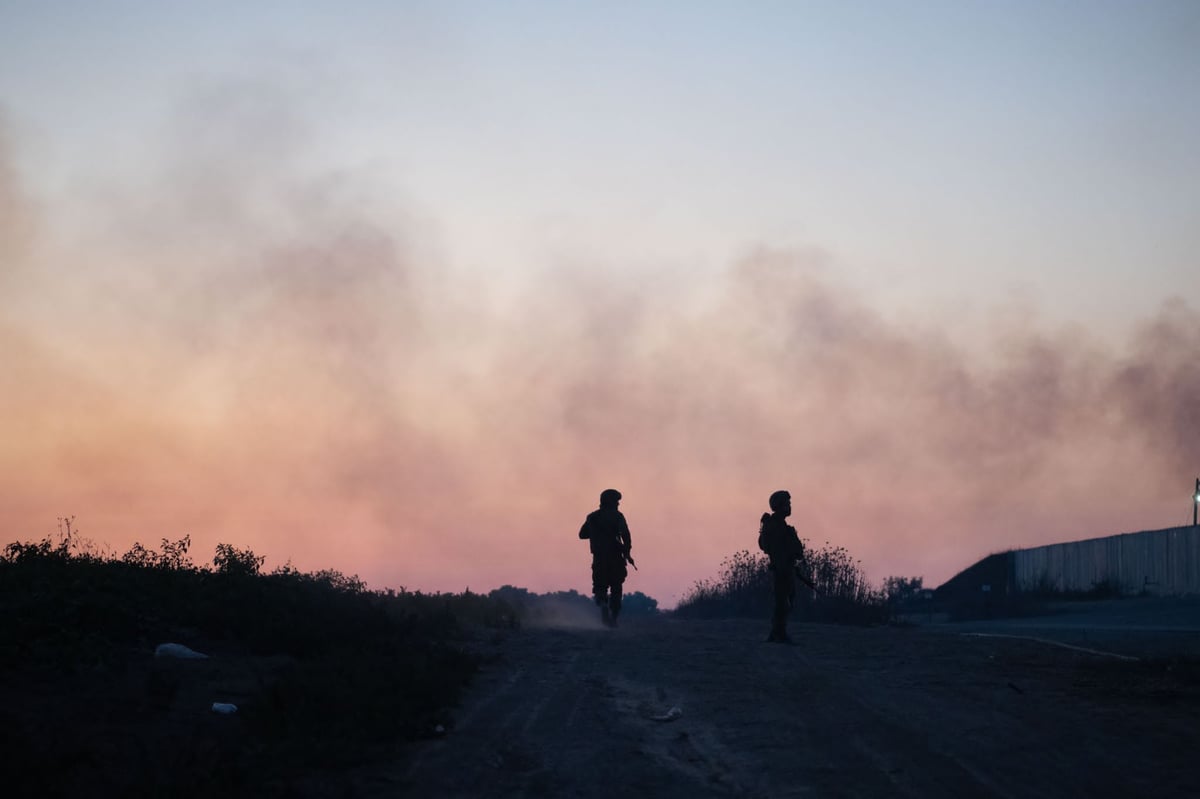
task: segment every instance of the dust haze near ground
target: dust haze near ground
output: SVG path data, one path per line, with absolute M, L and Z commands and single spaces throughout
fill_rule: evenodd
M 524 626 L 534 629 L 569 630 L 593 630 L 598 631 L 606 629 L 600 618 L 598 609 L 585 606 L 581 607 L 580 603 L 552 598 L 540 598 L 535 607 L 530 610 Z
M 922 574 L 933 584 L 993 550 L 1179 524 L 1200 430 L 1200 313 L 1185 300 L 1170 299 L 1118 349 L 1034 309 L 996 310 L 982 350 L 958 341 L 978 320 L 944 323 L 913 308 L 885 313 L 841 279 L 838 253 L 748 243 L 721 274 L 689 280 L 651 263 L 638 270 L 565 259 L 540 265 L 508 305 L 492 301 L 487 265 L 448 263 L 418 204 L 363 171 L 307 162 L 305 144 L 316 134 L 310 108 L 278 86 L 236 81 L 199 88 L 168 120 L 158 173 L 143 184 L 110 176 L 79 196 L 70 216 L 54 217 L 23 184 L 20 143 L 0 135 L 0 281 L 1 425 L 6 442 L 0 468 L 13 493 L 0 507 L 0 529 L 8 539 L 41 537 L 61 514 L 77 514 L 85 534 L 116 547 L 191 534 L 201 561 L 223 539 L 304 568 L 337 568 L 381 585 L 447 590 L 515 583 L 539 590 L 587 586 L 587 558 L 574 533 L 602 487 L 621 488 L 643 571 L 632 585 L 670 605 L 728 554 L 751 545 L 768 492 L 786 486 L 797 497 L 795 522 L 804 538 L 846 546 L 876 581 L 889 574 Z

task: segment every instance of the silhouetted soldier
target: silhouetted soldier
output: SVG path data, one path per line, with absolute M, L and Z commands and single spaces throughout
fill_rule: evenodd
M 600 496 L 600 507 L 588 515 L 579 532 L 580 539 L 588 539 L 592 556 L 592 573 L 593 595 L 601 610 L 602 621 L 607 625 L 615 627 L 621 607 L 623 583 L 627 576 L 626 561 L 633 563 L 630 553 L 631 549 L 631 537 L 625 516 L 617 509 L 622 496 L 616 489 L 605 489 Z
M 773 577 L 774 605 L 771 630 L 767 642 L 792 643 L 786 631 L 787 616 L 794 598 L 796 577 L 795 572 L 796 564 L 805 560 L 804 550 L 794 527 L 786 523 L 786 519 L 791 513 L 791 500 L 789 492 L 780 490 L 773 493 L 768 500 L 772 513 L 762 515 L 758 542 L 760 549 L 769 556 L 769 567 Z

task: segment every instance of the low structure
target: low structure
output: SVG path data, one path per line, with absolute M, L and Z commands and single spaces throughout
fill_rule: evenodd
M 958 601 L 967 600 L 986 609 L 1003 607 L 1020 594 L 1101 594 L 1177 596 L 1200 593 L 1200 526 L 1189 526 L 1129 533 L 992 554 L 959 573 L 936 590 L 937 598 Z
M 1139 532 L 1013 551 L 1014 575 L 1020 591 L 1088 592 L 1105 585 L 1115 593 L 1167 595 L 1200 594 L 1200 525 Z

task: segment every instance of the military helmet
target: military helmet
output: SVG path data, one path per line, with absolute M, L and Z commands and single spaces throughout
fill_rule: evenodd
M 600 502 L 601 506 L 613 505 L 620 501 L 622 497 L 621 493 L 615 489 L 609 488 L 601 492 L 600 497 Z
M 790 503 L 791 498 L 789 492 L 785 490 L 780 490 L 771 494 L 769 500 L 769 506 L 773 512 L 779 512 L 785 503 Z

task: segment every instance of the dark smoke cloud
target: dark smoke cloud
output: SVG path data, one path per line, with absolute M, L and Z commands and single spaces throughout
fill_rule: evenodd
M 511 331 L 511 350 L 499 359 L 491 381 L 503 385 L 504 412 L 521 419 L 520 408 L 535 408 L 530 432 L 564 436 L 588 452 L 633 450 L 650 440 L 659 444 L 654 457 L 687 461 L 698 451 L 738 453 L 738 459 L 771 463 L 813 456 L 843 464 L 912 465 L 991 485 L 1034 478 L 1055 450 L 1097 436 L 1141 439 L 1147 445 L 1194 440 L 1196 382 L 1187 365 L 1199 353 L 1196 311 L 1177 300 L 1144 325 L 1129 353 L 1105 352 L 1073 330 L 1057 334 L 1036 328 L 1005 330 L 986 358 L 954 345 L 950 332 L 889 323 L 861 300 L 785 254 L 755 255 L 736 265 L 726 277 L 726 290 L 715 306 L 692 313 L 677 312 L 668 300 L 640 294 L 632 286 L 586 286 L 574 294 L 575 276 L 566 287 L 538 287 L 548 306 Z M 1187 457 L 1183 445 L 1160 455 L 1165 470 L 1183 467 Z M 977 477 L 960 475 L 968 463 Z M 791 451 L 785 458 L 775 454 L 782 445 Z
M 1056 328 L 1027 313 L 1003 324 L 984 347 L 957 340 L 975 320 L 948 325 L 888 316 L 837 280 L 835 253 L 753 251 L 715 279 L 549 263 L 528 281 L 524 299 L 508 314 L 490 309 L 486 276 L 449 273 L 411 222 L 366 175 L 312 165 L 306 147 L 318 134 L 306 109 L 288 93 L 251 83 L 209 89 L 179 111 L 159 183 L 113 191 L 121 201 L 95 211 L 108 234 L 72 251 L 61 246 L 40 287 L 44 300 L 69 285 L 83 300 L 43 327 L 0 326 L 5 439 L 15 443 L 0 460 L 5 475 L 21 474 L 20 497 L 0 506 L 5 532 L 15 537 L 69 509 L 92 520 L 92 533 L 117 545 L 191 531 L 199 551 L 223 537 L 300 566 L 358 571 L 374 583 L 457 590 L 513 583 L 539 590 L 586 586 L 586 556 L 574 534 L 602 487 L 624 490 L 646 582 L 633 586 L 670 603 L 692 580 L 709 575 L 722 556 L 753 545 L 755 520 L 775 488 L 793 490 L 802 535 L 847 546 L 879 578 L 894 572 L 946 577 L 978 555 L 1012 546 L 1174 524 L 1174 495 L 1197 465 L 1192 449 L 1200 437 L 1200 314 L 1178 299 L 1141 325 L 1127 347 L 1114 351 L 1077 329 Z M 4 253 L 38 226 L 1 149 L 0 224 Z
M 846 543 L 877 566 L 890 561 L 923 571 L 921 550 L 949 549 L 959 561 L 1012 545 L 1177 524 L 1168 501 L 1195 466 L 1196 412 L 1200 404 L 1193 364 L 1200 355 L 1200 316 L 1184 302 L 1172 300 L 1158 316 L 1141 324 L 1130 348 L 1111 352 L 1076 329 L 1052 330 L 1027 319 L 999 331 L 986 351 L 955 345 L 951 330 L 889 321 L 802 255 L 757 253 L 732 266 L 716 302 L 700 309 L 614 281 L 601 288 L 569 275 L 557 286 L 539 286 L 537 296 L 552 309 L 535 315 L 539 342 L 530 328 L 497 363 L 491 382 L 502 387 L 494 414 L 508 419 L 507 447 L 518 450 L 524 442 L 551 442 L 562 455 L 547 466 L 532 465 L 529 485 L 554 484 L 556 473 L 600 487 L 608 474 L 621 473 L 663 507 L 650 526 L 719 536 L 728 551 L 749 545 L 748 533 L 724 527 L 731 505 L 753 510 L 774 487 L 790 487 L 800 498 L 797 514 L 812 535 Z
M 1200 341 L 1200 318 L 1195 309 L 1179 298 L 1166 304 L 1158 316 L 1142 324 L 1137 333 L 1131 353 L 1117 361 L 1115 372 L 1105 378 L 1104 395 L 1114 409 L 1115 423 L 1137 430 L 1169 470 L 1182 472 L 1198 467 L 1197 444 L 1200 440 Z

